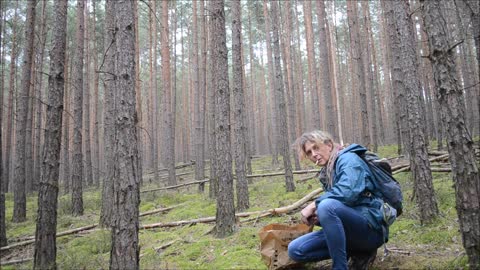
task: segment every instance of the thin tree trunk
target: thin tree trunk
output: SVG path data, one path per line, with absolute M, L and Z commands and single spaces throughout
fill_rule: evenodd
M 215 45 L 213 38 L 214 29 L 213 24 L 213 19 L 209 16 L 209 21 L 208 46 L 210 53 L 210 61 L 209 70 L 210 78 L 208 81 L 211 85 L 206 89 L 210 89 L 209 93 L 208 102 L 208 111 L 209 139 L 208 137 L 209 145 L 210 167 L 210 176 L 209 197 L 213 198 L 217 197 L 218 191 L 218 179 L 217 175 L 218 168 L 216 154 L 217 156 L 217 152 L 216 125 L 216 107 L 215 103 L 216 99 L 217 80 L 212 79 L 214 75 L 216 63 L 216 58 L 213 53 L 215 49 Z M 213 8 L 214 2 L 209 0 L 209 5 L 207 9 L 210 10 Z
M 268 15 L 268 11 L 267 0 L 264 0 L 263 4 L 263 11 L 265 19 L 265 27 L 267 52 L 268 70 L 268 77 L 269 91 L 270 95 L 269 96 L 274 94 L 274 83 L 275 77 L 274 64 L 272 56 L 271 28 L 270 16 Z M 278 148 L 273 147 L 276 143 L 275 134 L 270 134 L 270 132 L 277 129 L 277 121 L 274 107 L 272 102 L 269 103 L 273 105 L 270 105 L 267 109 L 267 117 L 270 117 L 269 121 L 268 121 L 272 128 L 267 129 L 268 132 L 267 137 L 272 141 L 270 149 L 273 155 L 272 162 L 272 167 L 277 167 L 279 163 L 278 158 Z
M 34 269 L 56 269 L 56 239 L 57 209 L 59 166 L 61 148 L 62 130 L 62 120 L 64 97 L 64 71 L 67 28 L 67 0 L 56 0 L 54 4 L 55 19 L 52 39 L 53 47 L 50 58 L 51 60 L 48 83 L 48 98 L 47 102 L 48 106 L 46 118 L 44 149 L 40 186 L 39 191 L 37 222 L 35 240 L 34 265 Z
M 277 110 L 277 119 L 279 123 L 277 127 L 277 142 L 279 145 L 281 154 L 283 158 L 285 173 L 286 192 L 291 192 L 295 191 L 295 185 L 293 179 L 292 168 L 291 164 L 289 147 L 287 139 L 288 139 L 287 122 L 286 107 L 284 94 L 283 81 L 281 70 L 280 53 L 279 34 L 278 27 L 279 23 L 278 19 L 279 15 L 278 8 L 278 4 L 275 0 L 270 3 L 272 8 L 271 12 L 273 37 L 272 43 L 273 41 L 275 64 L 275 102 Z
M 296 99 L 295 86 L 293 60 L 294 49 L 292 45 L 292 39 L 291 35 L 292 29 L 292 21 L 290 15 L 291 9 L 290 2 L 286 0 L 283 14 L 285 18 L 284 20 L 285 26 L 285 37 L 283 42 L 285 50 L 285 56 L 284 58 L 286 62 L 285 66 L 287 70 L 288 86 L 288 93 L 287 98 L 288 102 L 289 118 L 288 120 L 290 129 L 289 128 L 290 140 L 288 141 L 292 141 L 301 134 L 297 134 L 297 124 Z M 293 155 L 295 167 L 296 171 L 301 169 L 298 155 Z
M 169 39 L 168 5 L 169 1 L 162 1 L 162 17 L 161 40 L 162 38 L 161 46 L 163 85 L 164 94 L 162 98 L 163 112 L 162 114 L 164 126 L 164 131 L 163 136 L 165 136 L 163 149 L 165 152 L 165 164 L 168 169 L 168 185 L 175 185 L 177 182 L 175 176 L 175 150 L 174 146 L 175 138 L 175 126 L 173 122 L 173 111 L 172 107 L 176 104 L 172 104 L 172 100 L 171 73 Z
M 15 147 L 15 160 L 14 183 L 14 207 L 12 221 L 15 222 L 22 222 L 26 220 L 26 196 L 25 192 L 26 170 L 26 129 L 28 114 L 28 109 L 29 93 L 31 82 L 31 74 L 33 55 L 34 31 L 34 26 L 36 6 L 34 1 L 29 1 L 27 4 L 27 15 L 25 25 L 25 44 L 23 57 L 22 74 L 22 79 L 21 88 L 18 94 L 17 99 L 16 115 L 17 117 L 15 135 L 16 140 Z
M 369 147 L 370 142 L 369 121 L 368 116 L 367 105 L 366 88 L 365 81 L 364 58 L 362 52 L 363 48 L 361 46 L 360 33 L 360 29 L 358 19 L 358 14 L 357 10 L 358 2 L 356 1 L 347 1 L 347 11 L 348 23 L 350 31 L 350 40 L 352 48 L 354 65 L 356 68 L 356 72 L 354 72 L 355 80 L 358 85 L 354 87 L 358 89 L 359 95 L 359 101 L 361 116 L 361 143 Z
M 445 125 L 448 144 L 456 197 L 456 205 L 463 245 L 466 251 L 470 269 L 478 269 L 480 265 L 480 193 L 480 176 L 474 154 L 473 143 L 465 124 L 465 116 L 463 94 L 456 77 L 453 46 L 447 41 L 446 24 L 440 1 L 428 1 L 420 0 L 421 8 L 430 51 L 429 59 L 432 63 L 438 99 L 440 103 L 442 122 L 451 124 Z
M 394 31 L 389 29 L 394 29 L 393 17 L 393 13 L 390 8 L 386 6 L 387 1 L 381 1 L 382 11 L 383 11 L 382 22 L 383 28 L 382 28 L 386 41 L 386 51 L 384 54 L 384 59 L 386 70 L 388 70 L 387 74 L 391 74 L 392 81 L 390 80 L 390 76 L 386 76 L 387 78 L 387 87 L 391 88 L 392 97 L 394 105 L 394 120 L 395 126 L 394 128 L 397 140 L 397 152 L 399 156 L 404 153 L 403 144 L 403 140 L 407 138 L 402 138 L 401 127 L 401 117 L 404 115 L 401 110 L 400 103 L 403 101 L 399 98 L 398 89 L 398 80 L 396 80 L 399 70 L 398 65 L 397 67 L 398 62 L 394 55 L 392 55 L 393 48 L 398 45 L 394 38 Z M 387 30 L 389 34 L 387 35 Z
M 4 188 L 5 192 L 10 191 L 13 183 L 10 170 L 12 165 L 11 162 L 13 158 L 12 151 L 13 140 L 12 139 L 13 132 L 14 108 L 15 84 L 15 78 L 17 55 L 17 45 L 17 28 L 15 27 L 16 23 L 14 23 L 12 28 L 12 47 L 10 56 L 11 60 L 10 64 L 9 83 L 8 110 L 7 114 L 6 133 L 6 139 L 5 143 L 6 147 L 5 155 L 6 159 L 5 165 L 4 180 L 5 178 Z M 18 11 L 18 0 L 15 7 L 13 21 L 16 22 L 18 18 L 17 9 Z
M 317 14 L 319 29 L 319 43 L 320 47 L 319 54 L 319 79 L 321 83 L 322 87 L 323 97 L 323 103 L 325 104 L 324 111 L 326 115 L 326 130 L 332 134 L 334 138 L 338 138 L 338 134 L 335 123 L 335 108 L 332 96 L 332 87 L 331 82 L 332 72 L 330 68 L 329 59 L 330 59 L 329 50 L 327 42 L 327 36 L 326 29 L 328 22 L 326 15 L 325 8 L 325 4 L 324 0 L 319 0 L 321 1 L 317 1 Z
M 319 106 L 319 100 L 317 86 L 317 77 L 316 75 L 317 71 L 315 57 L 314 42 L 314 38 L 312 22 L 312 1 L 303 1 L 303 9 L 305 18 L 304 20 L 305 26 L 307 54 L 308 64 L 308 74 L 309 90 L 311 105 L 311 110 L 312 114 L 310 116 L 312 122 L 308 125 L 313 129 L 317 129 L 321 128 L 321 122 Z
M 98 111 L 99 103 L 99 73 L 97 72 L 98 66 L 98 56 L 96 34 L 96 29 L 95 25 L 96 19 L 96 1 L 98 0 L 93 0 L 93 24 L 92 28 L 93 44 L 93 56 L 94 78 L 94 101 L 92 114 L 93 124 L 93 157 L 92 159 L 95 165 L 93 167 L 93 182 L 95 187 L 100 187 L 100 179 L 101 175 L 100 170 L 100 152 L 99 147 L 100 143 L 99 124 L 99 115 Z M 141 123 L 141 113 L 137 113 L 137 117 L 139 118 L 139 123 Z M 137 83 L 140 80 L 136 80 Z
M 157 125 L 158 121 L 158 111 L 157 78 L 156 80 L 157 72 L 157 39 L 156 20 L 155 22 L 156 14 L 156 1 L 150 0 L 151 9 L 149 13 L 150 29 L 149 33 L 150 37 L 149 42 L 150 40 L 149 60 L 150 58 L 150 86 L 149 84 L 150 96 L 149 104 L 151 110 L 149 114 L 150 120 L 151 134 L 151 161 L 153 166 L 154 176 L 154 182 L 158 184 L 159 179 L 158 170 L 158 148 L 159 146 Z
M 83 182 L 88 186 L 93 186 L 92 160 L 91 149 L 90 116 L 90 77 L 90 66 L 91 68 L 90 57 L 91 52 L 90 49 L 89 22 L 89 13 L 88 0 L 85 4 L 85 18 L 84 20 L 85 24 L 84 29 L 85 53 L 84 57 L 85 61 L 84 66 L 85 66 L 84 70 L 85 78 L 83 82 L 83 99 L 84 103 L 83 112 L 84 127 L 83 132 L 84 144 L 85 164 L 84 171 L 85 175 L 84 176 L 85 180 Z
M 70 119 L 71 115 L 70 110 L 70 103 L 71 105 L 70 95 L 72 87 L 71 86 L 71 72 L 68 72 L 71 67 L 68 54 L 65 54 L 64 75 L 65 82 L 64 87 L 64 110 L 62 120 L 63 118 L 63 125 L 64 129 L 62 133 L 63 135 L 63 141 L 62 145 L 63 149 L 63 179 L 64 193 L 66 194 L 70 193 L 71 182 L 70 157 Z
M 3 181 L 4 183 L 4 176 L 2 175 L 3 167 L 2 169 L 3 162 L 2 153 L 3 155 L 2 140 L 2 132 L 0 132 L 0 192 L 0 247 L 6 246 L 7 244 L 6 230 L 5 213 L 5 197 L 4 186 Z M 0 45 L 2 45 L 2 49 L 0 53 L 0 58 L 2 62 L 1 67 L 2 71 L 1 72 L 1 91 L 0 95 L 1 100 L 0 105 L 0 129 L 1 129 L 3 121 L 2 122 L 3 114 L 3 94 L 4 90 L 3 69 L 4 68 L 3 64 L 4 58 L 3 59 L 4 51 L 4 47 L 2 42 L 3 38 L 3 19 L 0 18 Z M 4 16 L 3 9 L 3 4 L 4 3 L 0 2 L 0 16 L 2 17 Z
M 116 42 L 117 36 L 116 36 L 114 16 L 115 16 L 116 0 L 107 0 L 105 6 L 105 42 L 104 47 L 105 61 L 104 70 L 100 70 L 104 75 L 104 151 L 105 173 L 102 190 L 102 204 L 100 216 L 100 226 L 107 227 L 113 225 L 113 218 L 114 214 L 113 210 L 114 192 L 114 163 L 112 162 L 114 158 L 114 144 L 115 140 L 114 125 L 115 109 L 114 104 L 115 100 L 114 98 L 116 79 L 115 72 Z
M 73 133 L 73 156 L 72 163 L 73 161 L 72 179 L 71 183 L 72 187 L 72 214 L 75 216 L 79 216 L 83 215 L 83 169 L 82 136 L 83 114 L 83 77 L 84 55 L 84 20 L 84 12 L 86 0 L 77 0 L 77 22 L 75 59 L 73 63 L 74 70 L 72 74 L 74 76 L 73 83 L 74 88 L 73 93 L 74 128 Z
M 34 163 L 33 184 L 33 190 L 38 190 L 38 186 L 41 175 L 40 173 L 41 165 L 40 161 L 42 157 L 40 145 L 41 143 L 41 137 L 43 133 L 42 126 L 43 96 L 42 92 L 43 84 L 43 72 L 38 72 L 38 78 L 35 83 L 35 93 L 34 97 L 36 114 L 35 121 L 34 153 L 35 153 Z M 47 34 L 46 23 L 47 19 L 46 14 L 47 2 L 43 0 L 42 5 L 42 18 L 40 34 L 41 39 L 40 43 L 40 47 L 38 51 L 38 70 L 43 71 L 44 56 L 46 41 Z
M 237 210 L 242 211 L 249 208 L 249 200 L 248 185 L 245 172 L 246 158 L 246 142 L 244 134 L 246 134 L 246 128 L 244 120 L 245 119 L 244 114 L 245 112 L 243 76 L 241 53 L 242 34 L 241 33 L 241 5 L 240 0 L 234 0 L 232 3 L 232 55 L 233 77 L 232 94 L 233 92 L 233 122 L 234 120 L 233 134 L 238 135 L 234 137 L 234 154 L 236 179 Z
M 116 34 L 115 73 L 116 77 L 115 86 L 116 92 L 114 105 L 115 109 L 115 114 L 123 117 L 116 117 L 114 123 L 113 151 L 114 175 L 113 179 L 114 195 L 113 210 L 115 214 L 112 224 L 112 245 L 110 255 L 110 269 L 139 269 L 139 253 L 140 249 L 138 233 L 139 227 L 139 205 L 140 201 L 139 184 L 140 180 L 139 169 L 138 143 L 136 123 L 135 84 L 135 42 L 134 0 L 117 0 L 115 7 L 115 24 Z
M 363 25 L 363 29 L 364 37 L 361 42 L 363 45 L 364 59 L 366 82 L 366 91 L 368 103 L 367 107 L 370 108 L 368 113 L 370 126 L 369 131 L 371 135 L 370 140 L 370 146 L 373 151 L 376 152 L 378 151 L 378 139 L 377 118 L 376 93 L 376 85 L 374 79 L 374 70 L 372 70 L 373 64 L 372 57 L 371 44 L 373 44 L 373 40 L 370 39 L 371 35 L 370 23 L 368 15 L 369 6 L 367 1 L 362 2 Z
M 233 189 L 232 162 L 230 136 L 230 98 L 228 74 L 228 54 L 226 44 L 225 13 L 223 0 L 212 1 L 210 12 L 211 17 L 212 37 L 212 56 L 214 65 L 212 75 L 215 79 L 214 90 L 216 94 L 215 99 L 215 114 L 216 156 L 215 154 L 217 170 L 218 184 L 216 219 L 216 236 L 220 238 L 226 237 L 234 232 L 235 228 L 235 215 Z

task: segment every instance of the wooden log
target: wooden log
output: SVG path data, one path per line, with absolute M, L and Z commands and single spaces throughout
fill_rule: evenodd
M 281 172 L 277 172 L 262 174 L 258 174 L 246 175 L 247 178 L 266 177 L 271 176 L 278 176 L 283 175 L 286 173 L 283 171 Z M 320 170 L 318 169 L 313 169 L 309 170 L 305 170 L 295 171 L 291 172 L 294 174 L 303 174 L 312 173 L 316 173 Z
M 81 231 L 88 230 L 94 228 L 98 226 L 98 223 L 94 224 L 78 228 L 70 230 L 65 231 L 60 233 L 57 233 L 56 237 L 59 237 L 72 234 L 77 233 Z M 1 247 L 0 250 L 1 251 L 3 251 L 8 250 L 13 248 L 30 244 L 35 242 L 34 236 L 33 239 L 16 243 L 8 246 Z
M 277 214 L 282 214 L 290 212 L 298 208 L 311 200 L 324 190 L 320 188 L 313 191 L 301 199 L 294 203 L 290 205 L 282 207 L 265 210 L 256 211 L 252 212 L 244 212 L 235 214 L 236 218 L 253 216 L 264 217 L 269 216 Z M 214 217 L 205 217 L 196 219 L 179 221 L 160 223 L 149 224 L 141 225 L 139 229 L 145 229 L 160 228 L 180 226 L 199 223 L 210 223 L 215 221 L 217 219 Z
M 429 153 L 427 154 L 435 156 L 440 156 L 448 154 L 448 152 L 446 151 L 438 151 L 432 150 L 427 152 Z
M 4 262 L 0 262 L 0 266 L 4 266 L 18 264 L 24 263 L 30 261 L 34 260 L 33 259 L 33 257 L 29 258 L 26 258 L 14 260 L 12 260 Z
M 202 180 L 190 182 L 185 183 L 173 186 L 170 186 L 158 188 L 146 190 L 140 191 L 140 193 L 152 192 L 155 191 L 164 190 L 173 189 L 181 187 L 190 185 L 199 184 L 211 181 L 209 179 L 205 179 L 203 180 Z
M 62 232 L 56 234 L 56 237 L 59 237 L 73 234 L 82 232 L 83 231 L 90 230 L 98 226 L 98 223 L 94 224 Z M 35 238 L 34 236 L 30 236 L 22 239 L 28 239 L 28 240 L 23 241 L 7 246 L 2 247 L 1 246 L 0 251 L 8 250 L 17 247 L 26 245 L 31 244 L 35 242 Z M 146 216 L 161 212 L 165 212 L 170 210 L 183 204 L 179 204 L 179 205 L 172 206 L 167 208 L 163 208 L 157 209 L 139 214 L 140 217 Z
M 395 170 L 392 169 L 393 172 L 392 173 L 393 175 L 398 173 L 410 170 L 410 166 L 409 164 Z M 439 160 L 443 160 L 448 158 L 449 154 L 445 154 L 443 155 L 434 157 L 434 158 L 429 159 L 430 163 L 431 162 Z

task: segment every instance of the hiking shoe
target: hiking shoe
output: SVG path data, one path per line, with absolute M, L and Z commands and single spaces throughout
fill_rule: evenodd
M 373 250 L 373 251 L 362 253 L 357 253 L 351 254 L 350 259 L 348 264 L 348 268 L 351 270 L 367 270 L 373 263 L 376 257 L 377 251 L 378 250 Z

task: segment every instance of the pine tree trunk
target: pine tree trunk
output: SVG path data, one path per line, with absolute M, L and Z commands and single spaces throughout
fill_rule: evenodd
M 308 116 L 313 122 L 309 123 L 310 129 L 321 129 L 321 121 L 319 107 L 319 100 L 317 86 L 317 71 L 315 59 L 314 41 L 312 21 L 312 1 L 303 1 L 303 9 L 305 18 L 304 20 L 305 26 L 307 54 L 308 64 L 308 82 L 309 88 L 308 93 L 310 94 L 311 104 L 311 109 L 312 115 Z
M 12 138 L 13 133 L 14 107 L 15 83 L 15 76 L 17 56 L 18 51 L 17 44 L 17 29 L 14 24 L 12 28 L 12 47 L 10 55 L 11 60 L 10 64 L 9 83 L 8 110 L 7 116 L 6 137 L 6 148 L 5 155 L 6 159 L 4 177 L 5 181 L 4 186 L 5 193 L 12 190 L 13 181 L 11 177 L 11 172 L 10 170 L 12 166 L 11 162 L 14 157 L 11 153 L 12 151 L 12 145 L 14 144 Z M 18 18 L 18 0 L 15 7 L 13 21 L 16 22 Z
M 326 130 L 334 136 L 334 138 L 338 138 L 338 134 L 335 123 L 335 109 L 332 96 L 331 74 L 332 72 L 330 68 L 329 59 L 330 58 L 327 40 L 326 27 L 328 23 L 325 10 L 325 4 L 324 0 L 317 1 L 317 12 L 319 35 L 319 43 L 320 47 L 319 54 L 319 79 L 322 86 L 323 98 L 325 106 L 326 122 Z
M 71 115 L 70 108 L 71 101 L 70 99 L 70 95 L 72 87 L 70 87 L 71 77 L 71 72 L 68 72 L 71 67 L 68 55 L 66 53 L 65 57 L 64 72 L 65 85 L 64 96 L 64 114 L 62 118 L 63 120 L 63 141 L 62 145 L 63 149 L 63 181 L 64 193 L 66 194 L 70 193 L 71 182 L 70 157 L 70 119 Z
M 95 21 L 96 23 L 96 0 L 93 0 L 93 24 L 92 28 L 93 44 L 93 56 L 94 78 L 94 95 L 93 97 L 94 101 L 92 114 L 93 124 L 93 157 L 92 159 L 95 165 L 93 167 L 93 178 L 94 186 L 98 188 L 100 185 L 100 180 L 101 176 L 100 169 L 100 155 L 99 146 L 100 142 L 99 135 L 99 118 L 98 114 L 99 102 L 99 73 L 97 72 L 98 66 L 98 57 Z M 137 114 L 140 120 L 141 118 L 141 114 Z
M 213 38 L 214 35 L 213 20 L 210 16 L 209 18 L 208 37 L 208 46 L 210 53 L 210 62 L 209 69 L 210 79 L 206 81 L 210 82 L 210 86 L 206 88 L 209 89 L 208 96 L 208 113 L 209 139 L 208 137 L 209 145 L 210 167 L 209 169 L 210 175 L 209 198 L 216 198 L 218 193 L 218 180 L 217 175 L 218 168 L 216 154 L 217 156 L 216 131 L 216 110 L 215 104 L 216 98 L 217 80 L 212 79 L 215 73 L 216 58 L 213 53 L 215 48 L 215 44 Z M 209 5 L 206 9 L 211 10 L 215 2 L 209 1 Z
M 36 79 L 36 74 L 37 64 L 35 60 L 35 53 L 32 48 L 32 57 L 31 76 L 31 83 L 29 86 L 28 97 L 27 107 L 28 105 L 28 111 L 25 136 L 26 136 L 25 149 L 25 193 L 30 194 L 34 191 L 33 188 L 33 138 L 32 134 L 33 121 L 34 109 L 33 105 L 34 91 L 34 87 Z
M 52 39 L 53 47 L 50 57 L 51 60 L 48 83 L 48 96 L 47 103 L 48 105 L 46 119 L 45 136 L 41 177 L 39 192 L 37 222 L 35 238 L 34 269 L 56 269 L 56 237 L 57 209 L 59 166 L 61 148 L 62 130 L 62 120 L 64 97 L 64 71 L 67 28 L 67 0 L 56 0 L 54 4 L 55 20 L 53 27 L 53 35 Z
M 75 216 L 79 216 L 83 215 L 83 179 L 84 177 L 83 172 L 84 166 L 83 162 L 82 143 L 83 110 L 83 77 L 84 55 L 84 12 L 86 0 L 77 0 L 77 9 L 76 13 L 77 17 L 76 44 L 75 58 L 73 64 L 74 69 L 72 74 L 73 78 L 73 107 L 74 121 L 72 159 L 73 165 L 71 186 L 72 184 L 72 214 Z
M 2 169 L 3 162 L 2 153 L 3 155 L 2 141 L 2 135 L 0 131 L 0 149 L 2 149 L 0 152 L 0 247 L 6 246 L 7 244 L 5 216 L 5 199 L 4 184 L 3 167 Z M 0 130 L 3 122 L 3 100 L 4 84 L 3 75 L 4 47 L 2 42 L 3 40 L 3 21 L 0 17 L 0 45 L 2 46 L 0 54 L 0 58 L 2 62 L 1 69 L 2 69 L 1 88 L 1 99 L 0 106 L 2 106 L 0 110 Z M 2 2 L 0 2 L 0 16 L 3 17 L 3 11 L 4 7 Z
M 34 155 L 35 153 L 34 161 L 33 186 L 33 190 L 38 190 L 38 186 L 41 175 L 40 172 L 41 166 L 40 164 L 42 156 L 40 144 L 41 144 L 41 137 L 44 133 L 42 128 L 43 94 L 43 72 L 38 74 L 38 78 L 35 83 L 35 96 L 34 100 L 36 113 L 35 120 Z M 40 43 L 40 47 L 37 52 L 38 62 L 38 68 L 41 72 L 43 70 L 44 56 L 47 35 L 46 24 L 47 19 L 46 14 L 47 2 L 43 0 L 42 5 L 42 18 L 40 34 L 41 39 Z
M 84 114 L 83 116 L 84 122 L 83 137 L 85 160 L 85 169 L 84 167 L 85 178 L 84 182 L 88 186 L 92 186 L 93 182 L 92 164 L 91 145 L 90 120 L 90 83 L 90 56 L 91 52 L 90 48 L 89 27 L 89 12 L 86 12 L 84 21 L 85 21 L 84 31 L 85 43 L 85 56 L 84 54 L 85 64 L 84 74 L 85 78 L 83 84 L 84 82 L 83 96 L 84 106 L 83 110 Z M 86 5 L 86 10 L 90 10 L 87 4 Z
M 284 13 L 284 21 L 285 37 L 283 42 L 285 50 L 285 58 L 286 63 L 288 83 L 288 101 L 289 119 L 288 119 L 290 130 L 289 128 L 290 142 L 300 135 L 296 132 L 298 131 L 297 126 L 298 120 L 295 118 L 298 116 L 296 110 L 296 99 L 295 86 L 293 60 L 294 48 L 292 45 L 292 38 L 291 34 L 292 30 L 292 22 L 290 14 L 291 10 L 290 2 L 286 0 L 283 15 Z M 301 169 L 299 160 L 298 155 L 293 155 L 295 167 L 296 171 Z
M 110 269 L 139 269 L 139 239 L 138 235 L 139 225 L 139 205 L 140 201 L 139 184 L 140 180 L 139 169 L 138 143 L 136 123 L 135 84 L 135 42 L 134 0 L 116 0 L 115 7 L 115 29 L 119 29 L 115 35 L 115 73 L 116 77 L 115 85 L 116 93 L 114 106 L 115 110 L 114 131 L 113 151 L 114 175 L 113 180 L 114 194 L 113 215 L 112 230 L 112 245 L 110 255 Z
M 368 2 L 362 2 L 363 26 L 362 32 L 364 37 L 361 41 L 363 52 L 364 65 L 366 73 L 365 72 L 366 80 L 366 93 L 367 105 L 369 120 L 369 133 L 371 134 L 370 139 L 370 147 L 374 152 L 378 152 L 378 132 L 376 123 L 377 119 L 375 99 L 375 91 L 374 76 L 372 68 L 373 64 L 371 59 L 372 53 L 370 45 L 370 30 L 369 25 L 367 19 Z
M 25 25 L 25 44 L 23 57 L 22 74 L 22 79 L 21 88 L 17 96 L 16 117 L 16 124 L 15 136 L 16 140 L 15 147 L 15 168 L 13 181 L 14 183 L 14 207 L 12 221 L 15 222 L 22 222 L 26 220 L 26 186 L 26 167 L 26 127 L 27 125 L 29 96 L 31 81 L 31 74 L 33 55 L 34 33 L 34 27 L 36 6 L 34 1 L 29 1 L 27 4 L 27 15 Z
M 365 81 L 364 58 L 362 52 L 363 49 L 361 45 L 360 34 L 360 28 L 358 20 L 358 14 L 357 10 L 358 2 L 356 1 L 347 1 L 347 11 L 348 23 L 350 31 L 350 40 L 352 48 L 352 57 L 354 62 L 355 70 L 354 75 L 356 83 L 355 88 L 357 88 L 359 93 L 359 101 L 361 116 L 361 143 L 369 147 L 370 142 L 369 121 L 368 117 L 367 104 L 366 88 Z M 357 126 L 360 123 L 356 123 Z
M 233 187 L 232 164 L 230 137 L 230 98 L 228 74 L 228 54 L 226 44 L 225 13 L 224 8 L 225 4 L 223 0 L 214 0 L 210 9 L 212 33 L 212 47 L 213 69 L 212 78 L 216 78 L 214 86 L 215 96 L 215 122 L 216 152 L 214 158 L 216 158 L 218 184 L 216 220 L 216 236 L 220 238 L 226 237 L 234 232 L 235 228 L 235 216 Z
M 168 186 L 176 185 L 175 168 L 175 151 L 174 147 L 175 143 L 175 127 L 173 121 L 172 107 L 175 105 L 172 102 L 172 92 L 170 71 L 171 67 L 170 62 L 169 34 L 168 9 L 168 1 L 162 1 L 162 11 L 161 46 L 162 68 L 163 88 L 164 94 L 162 97 L 162 106 L 163 114 L 162 112 L 164 132 L 162 135 L 165 136 L 163 150 L 165 151 L 164 158 L 165 164 L 168 170 Z
M 465 112 L 463 106 L 464 102 L 463 92 L 456 77 L 453 46 L 447 40 L 446 25 L 440 1 L 428 1 L 420 0 L 421 8 L 430 51 L 429 59 L 432 63 L 434 73 L 435 85 L 437 90 L 436 94 L 440 104 L 440 111 L 443 123 L 451 123 L 445 126 L 446 130 L 448 151 L 449 151 L 456 197 L 456 205 L 463 245 L 466 251 L 470 269 L 476 269 L 480 268 L 480 193 L 480 177 L 473 149 L 473 142 L 465 124 Z
M 265 20 L 265 24 L 266 42 L 267 50 L 268 72 L 269 96 L 274 94 L 274 84 L 275 76 L 274 65 L 272 55 L 271 29 L 270 15 L 269 17 L 268 12 L 267 0 L 264 0 L 263 4 L 263 8 Z M 267 117 L 271 117 L 268 120 L 270 128 L 266 130 L 270 131 L 266 136 L 272 141 L 271 144 L 270 151 L 273 155 L 272 162 L 272 167 L 277 167 L 279 163 L 278 158 L 278 149 L 272 146 L 276 145 L 275 140 L 275 134 L 270 134 L 270 132 L 277 129 L 278 122 L 276 118 L 275 110 L 272 102 L 270 102 L 271 105 L 267 109 Z
M 398 90 L 401 86 L 398 85 L 403 81 L 400 74 L 401 70 L 398 65 L 400 60 L 401 55 L 394 55 L 392 51 L 397 50 L 398 42 L 395 35 L 395 29 L 396 29 L 393 17 L 394 15 L 391 7 L 386 3 L 390 4 L 389 1 L 381 1 L 384 17 L 384 21 L 383 25 L 385 26 L 385 37 L 388 31 L 387 43 L 387 57 L 386 62 L 390 71 L 392 80 L 391 85 L 391 91 L 393 96 L 394 108 L 395 129 L 397 140 L 397 147 L 399 156 L 405 152 L 403 148 L 404 142 L 408 137 L 401 132 L 408 130 L 402 127 L 403 119 L 406 117 L 403 108 L 400 104 L 406 104 L 403 99 L 403 95 Z
M 199 14 L 200 12 L 200 34 L 199 57 L 199 87 L 201 107 L 200 118 L 201 116 L 200 122 L 201 130 L 200 137 L 202 142 L 205 142 L 206 132 L 206 102 L 207 80 L 207 69 L 206 71 L 207 63 L 207 41 L 206 22 L 205 5 L 205 1 L 201 0 Z M 199 167 L 203 170 L 199 175 L 203 180 L 205 177 L 205 149 L 207 149 L 204 143 L 203 143 L 201 156 L 203 160 L 198 160 L 201 164 Z
M 235 0 L 231 2 L 232 6 L 232 51 L 233 83 L 232 87 L 233 99 L 233 117 L 234 125 L 233 129 L 234 139 L 234 153 L 236 180 L 237 206 L 237 211 L 243 211 L 249 208 L 249 200 L 248 185 L 245 170 L 246 160 L 245 151 L 247 147 L 244 134 L 246 134 L 246 128 L 244 120 L 245 106 L 244 99 L 243 70 L 242 72 L 241 47 L 242 38 L 241 29 L 241 9 L 240 0 Z
M 158 128 L 157 130 L 158 122 L 158 111 L 157 78 L 156 80 L 157 72 L 157 39 L 156 20 L 155 22 L 156 14 L 156 1 L 150 0 L 151 9 L 149 13 L 150 31 L 149 30 L 150 40 L 149 38 L 150 44 L 149 56 L 150 62 L 150 88 L 149 86 L 150 98 L 149 102 L 150 110 L 149 119 L 151 130 L 150 138 L 151 144 L 151 161 L 153 166 L 154 176 L 154 182 L 158 184 L 159 182 L 158 149 L 159 145 L 158 136 Z
M 194 148 L 195 158 L 195 180 L 204 180 L 204 143 L 203 136 L 204 132 L 202 120 L 202 114 L 203 110 L 201 108 L 203 104 L 203 100 L 201 100 L 201 91 L 203 90 L 200 86 L 199 57 L 198 53 L 199 49 L 198 40 L 198 25 L 197 6 L 198 0 L 193 0 L 193 13 L 192 18 L 193 22 L 192 26 L 193 38 L 193 50 L 192 54 L 193 58 L 193 63 L 192 67 L 193 71 L 193 88 L 195 96 L 194 99 L 194 124 L 195 128 L 194 137 L 195 144 Z M 202 192 L 204 191 L 204 185 L 199 185 L 199 191 Z
M 116 40 L 117 38 L 115 28 L 115 16 L 117 0 L 107 0 L 105 6 L 105 40 L 104 47 L 105 61 L 103 73 L 104 77 L 104 148 L 105 176 L 103 181 L 102 194 L 102 206 L 100 216 L 100 225 L 106 227 L 113 225 L 112 221 L 114 213 L 113 211 L 114 191 L 114 151 L 115 135 L 114 131 L 115 111 L 114 102 L 115 86 L 117 78 L 115 74 Z
M 394 54 L 402 56 L 399 62 L 402 73 L 403 88 L 397 89 L 405 93 L 406 99 L 406 108 L 408 117 L 405 128 L 409 130 L 409 141 L 407 142 L 410 155 L 410 164 L 412 164 L 412 171 L 414 178 L 414 185 L 416 200 L 420 213 L 420 219 L 422 223 L 427 223 L 432 222 L 439 213 L 435 196 L 432 180 L 432 176 L 430 168 L 430 163 L 428 159 L 428 143 L 424 131 L 424 123 L 422 115 L 421 103 L 419 95 L 421 87 L 419 79 L 417 57 L 415 49 L 416 47 L 414 36 L 413 22 L 409 14 L 409 7 L 408 2 L 397 2 L 393 1 L 392 5 L 396 27 L 395 31 L 400 43 L 397 51 L 393 51 Z
M 278 124 L 276 132 L 277 138 L 277 142 L 280 148 L 280 152 L 283 158 L 285 173 L 286 192 L 291 192 L 295 191 L 295 185 L 293 181 L 293 177 L 288 140 L 286 105 L 285 102 L 282 73 L 281 73 L 280 50 L 278 25 L 280 25 L 278 19 L 279 15 L 278 8 L 278 4 L 275 0 L 270 3 L 272 8 L 271 13 L 273 38 L 272 43 L 273 41 L 275 64 L 275 101 Z

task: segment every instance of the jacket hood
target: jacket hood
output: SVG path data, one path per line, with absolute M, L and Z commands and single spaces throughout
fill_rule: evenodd
M 364 154 L 367 150 L 366 148 L 358 144 L 352 144 L 342 150 L 340 153 L 340 155 L 350 152 L 355 153 L 359 155 L 360 155 Z

